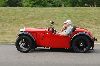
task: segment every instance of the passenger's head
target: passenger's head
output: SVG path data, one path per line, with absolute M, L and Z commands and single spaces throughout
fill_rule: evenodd
M 72 24 L 71 20 L 66 20 L 64 23 L 64 27 L 68 27 L 68 26 L 72 25 Z

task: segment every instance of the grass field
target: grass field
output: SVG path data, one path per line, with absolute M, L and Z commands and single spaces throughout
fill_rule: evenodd
M 7 7 L 1 7 L 0 10 L 0 42 L 15 42 L 17 34 L 18 33 L 20 28 L 27 27 L 42 27 L 46 28 L 48 25 L 50 20 L 51 20 L 55 21 L 56 25 L 55 23 L 55 28 L 58 30 L 60 30 L 62 26 L 64 21 L 67 19 L 71 19 L 73 21 L 74 25 L 86 28 L 92 32 L 94 36 L 98 38 L 98 42 L 100 42 L 100 34 L 99 36 L 100 32 L 100 8 L 92 7 L 74 7 L 76 8 L 71 7 L 67 7 L 53 8 L 35 8 L 27 7 L 29 8 L 25 7 L 21 8 L 17 7 L 16 8 L 12 7 L 13 8 Z

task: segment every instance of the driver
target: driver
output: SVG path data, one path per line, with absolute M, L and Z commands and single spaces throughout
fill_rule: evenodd
M 60 33 L 59 34 L 63 36 L 67 36 L 71 33 L 73 28 L 71 20 L 66 20 L 64 23 L 63 27 Z

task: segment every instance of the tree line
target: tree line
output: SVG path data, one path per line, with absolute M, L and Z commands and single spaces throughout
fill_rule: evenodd
M 0 6 L 3 7 L 100 7 L 100 0 L 0 0 Z

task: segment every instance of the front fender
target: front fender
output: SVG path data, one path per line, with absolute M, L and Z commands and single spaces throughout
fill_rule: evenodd
M 32 44 L 33 48 L 38 46 L 35 44 L 37 44 L 34 37 L 29 33 L 27 32 L 20 32 L 18 35 L 18 37 L 23 36 L 27 36 L 32 40 L 33 44 L 33 46 Z M 35 45 L 35 46 L 34 47 L 34 45 Z
M 26 36 L 30 37 L 34 42 L 35 40 L 35 39 L 30 33 L 26 32 L 21 32 L 17 35 L 20 36 Z

